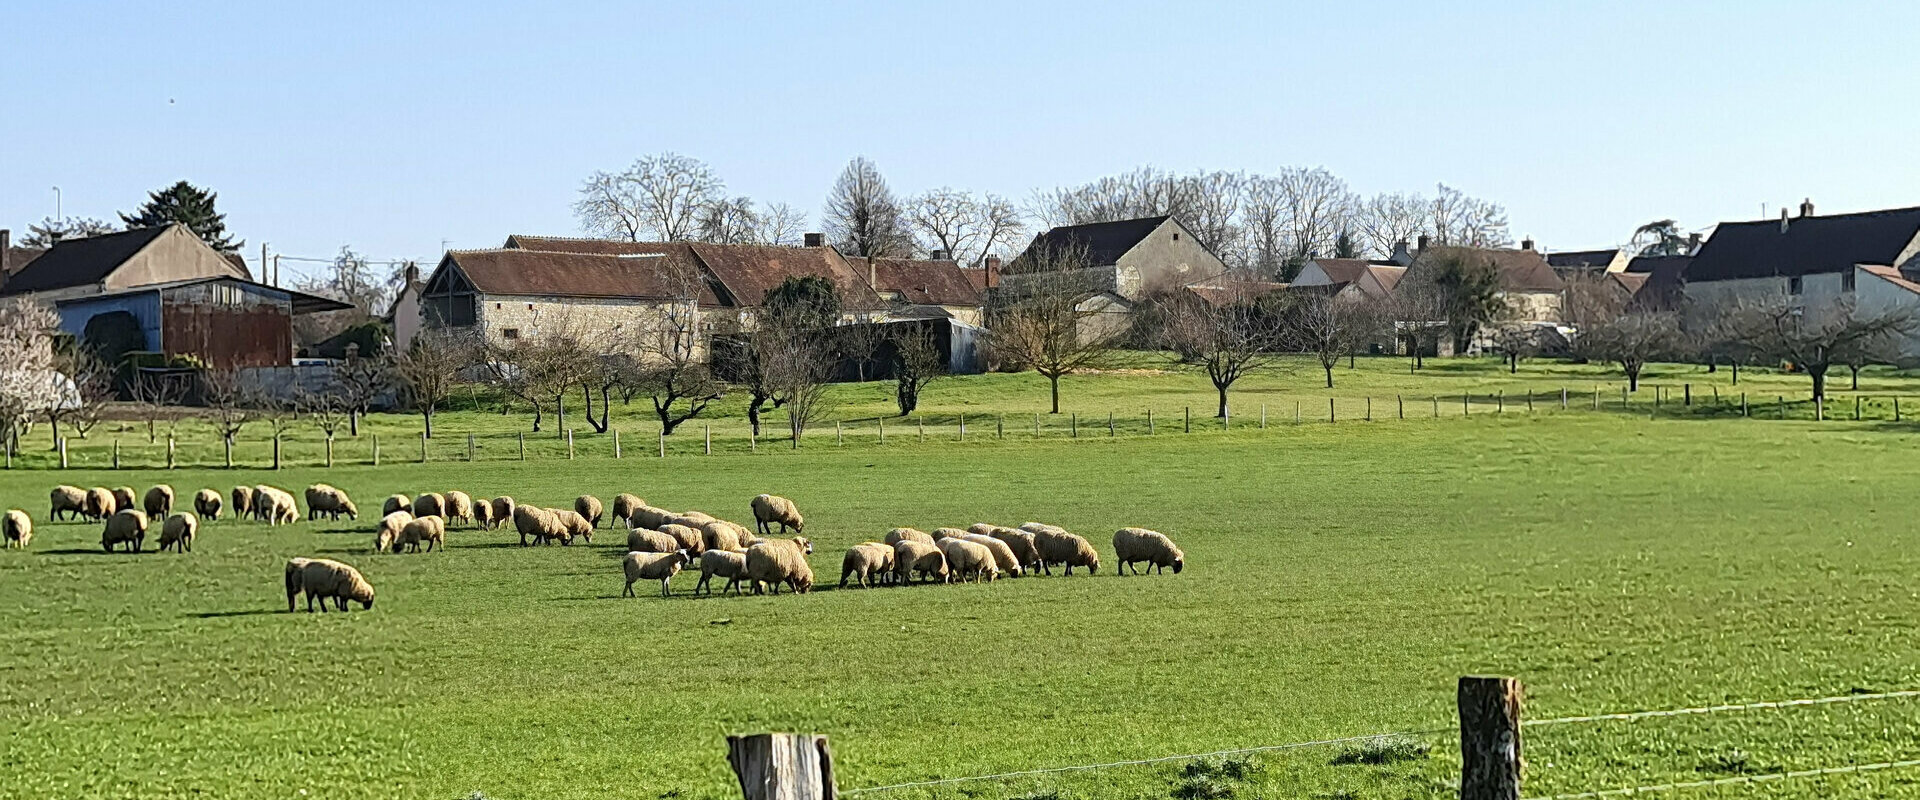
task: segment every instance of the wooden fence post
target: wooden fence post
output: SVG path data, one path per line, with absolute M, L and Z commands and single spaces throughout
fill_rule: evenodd
M 575 457 L 574 442 L 574 432 L 572 428 L 566 428 L 566 436 L 568 452 L 568 459 L 572 461 Z
M 475 461 L 476 450 L 474 434 L 470 432 L 467 436 L 467 450 L 468 460 L 470 463 Z
M 966 429 L 966 423 L 964 413 L 958 415 L 958 432 L 959 440 L 963 442 L 965 441 Z
M 1463 392 L 1462 402 L 1463 400 L 1463 416 L 1470 416 L 1470 394 Z
M 1750 416 L 1747 396 L 1747 392 L 1741 392 L 1741 408 L 1742 416 L 1746 417 Z
M 1397 418 L 1403 420 L 1405 419 L 1403 395 L 1396 394 Z
M 1777 395 L 1777 414 L 1779 419 L 1783 420 L 1785 419 L 1784 398 L 1783 396 Z
M 1040 437 L 1040 433 L 1041 429 L 1040 424 L 1040 417 L 1037 413 L 1033 416 L 1034 428 L 1034 435 L 1036 439 Z
M 836 419 L 836 446 L 844 446 L 844 434 L 842 421 Z
M 1222 408 L 1223 430 L 1230 430 L 1231 421 L 1230 408 Z
M 711 438 L 711 427 L 710 423 L 704 423 L 704 455 L 712 455 Z
M 1691 406 L 1691 384 L 1686 382 L 1683 386 L 1683 406 Z
M 1363 420 L 1371 422 L 1371 398 L 1369 394 L 1366 398 L 1365 415 Z
M 996 414 L 996 439 L 1004 439 L 1004 413 Z
M 1432 398 L 1432 418 L 1438 418 L 1439 414 L 1438 407 L 1438 398 L 1436 394 Z
M 1267 407 L 1265 403 L 1261 404 L 1260 429 L 1267 429 Z
M 1854 407 L 1853 418 L 1856 422 L 1861 419 L 1861 398 L 1856 394 Z
M 326 467 L 330 469 L 333 467 L 333 447 L 334 441 L 332 435 L 328 435 L 325 439 L 325 455 Z
M 116 470 L 120 469 L 120 442 L 117 438 L 113 441 L 112 452 L 112 469 Z
M 379 440 L 377 433 L 371 434 L 372 452 L 372 465 L 378 467 L 380 458 Z
M 1465 676 L 1460 679 L 1457 692 L 1457 704 L 1460 723 L 1462 766 L 1460 800 L 1518 800 L 1521 795 L 1522 749 L 1520 716 L 1522 701 L 1521 685 L 1517 679 L 1509 678 Z
M 884 421 L 883 419 L 877 420 L 878 424 L 878 443 L 884 446 Z
M 280 434 L 276 433 L 273 438 L 272 443 L 272 468 L 277 471 L 281 469 L 282 442 Z
M 518 458 L 522 461 L 526 461 L 525 436 L 524 432 L 517 433 L 518 447 Z
M 1562 410 L 1566 410 L 1568 407 L 1568 391 L 1566 387 L 1563 387 L 1561 393 L 1560 403 Z
M 1496 413 L 1504 413 L 1504 389 L 1502 389 L 1497 392 L 1496 404 Z
M 13 469 L 13 442 L 9 439 L 0 443 L 0 450 L 4 450 L 5 468 L 9 470 Z
M 1534 406 L 1532 393 L 1530 387 L 1526 393 L 1526 403 L 1527 411 L 1531 414 L 1534 410 Z
M 1150 407 L 1146 412 L 1148 432 L 1150 436 L 1154 434 L 1154 423 L 1152 411 Z
M 920 415 L 917 417 L 918 429 L 918 435 L 920 442 L 924 443 L 926 439 L 924 419 L 924 415 Z
M 1334 399 L 1333 397 L 1329 397 L 1329 424 L 1336 423 Z
M 1185 414 L 1184 433 L 1191 433 L 1191 409 L 1188 405 L 1185 409 Z
M 614 458 L 617 460 L 621 459 L 623 455 L 623 450 L 619 429 L 612 430 Z
M 1295 421 L 1296 425 L 1300 424 L 1302 420 L 1301 402 L 1296 400 Z
M 420 463 L 427 463 L 428 459 L 428 437 L 424 430 L 420 435 Z
M 1596 411 L 1600 410 L 1600 396 L 1601 392 L 1600 388 L 1596 385 L 1594 392 L 1593 410 Z
M 173 435 L 169 434 L 167 442 L 167 469 L 174 469 L 176 462 L 176 443 Z
M 59 460 L 61 469 L 67 469 L 69 465 L 67 441 L 66 437 L 60 437 L 57 441 Z M 231 463 L 230 446 L 229 447 L 228 466 L 231 467 Z
M 1901 421 L 1901 414 L 1899 404 L 1899 398 L 1896 396 L 1893 400 L 1893 413 L 1894 421 L 1897 422 Z
M 745 800 L 835 800 L 838 791 L 833 772 L 833 758 L 826 736 L 810 734 L 769 734 L 728 736 L 728 761 L 736 775 Z
M 666 432 L 663 426 L 658 438 L 658 449 L 659 457 L 663 459 L 666 457 Z
M 1113 438 L 1116 434 L 1116 428 L 1115 424 L 1114 413 L 1110 410 L 1108 422 L 1109 436 Z
M 1077 412 L 1070 412 L 1070 438 L 1077 438 Z

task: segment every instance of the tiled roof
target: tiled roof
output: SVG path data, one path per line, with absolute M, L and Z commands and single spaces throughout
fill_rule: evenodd
M 1420 252 L 1419 261 L 1426 262 L 1435 257 L 1453 253 L 1465 254 L 1468 258 L 1491 263 L 1501 276 L 1502 288 L 1507 291 L 1526 292 L 1554 292 L 1562 290 L 1565 284 L 1539 252 L 1531 250 L 1476 248 L 1440 246 Z
M 818 276 L 830 280 L 840 292 L 843 307 L 851 309 L 876 308 L 883 305 L 862 274 L 856 272 L 835 249 L 823 247 L 794 247 L 744 244 L 656 243 L 515 235 L 508 238 L 506 250 L 474 252 L 538 251 L 578 255 L 621 256 L 669 254 L 676 258 L 688 258 L 710 277 L 717 304 L 753 308 L 762 303 L 767 292 L 791 276 Z M 574 291 L 558 293 L 601 296 L 655 296 L 617 289 L 602 288 L 592 292 Z M 659 291 L 659 282 L 637 277 L 629 288 Z M 579 289 L 588 289 L 569 277 L 563 281 Z
M 1851 214 L 1794 217 L 1785 222 L 1770 220 L 1719 224 L 1687 268 L 1687 279 L 1692 282 L 1844 272 L 1859 264 L 1894 265 L 1920 235 L 1920 208 L 1905 208 Z
M 898 294 L 907 303 L 920 305 L 977 306 L 981 304 L 980 290 L 957 264 L 950 260 L 932 260 L 847 257 L 847 261 L 857 272 L 870 270 L 874 288 L 880 292 Z
M 449 251 L 442 262 L 454 264 L 481 293 L 501 295 L 591 297 L 673 300 L 680 292 L 667 278 L 669 263 L 696 270 L 700 269 L 688 244 L 639 245 L 629 242 L 626 255 L 551 252 L 514 249 L 463 251 Z M 709 286 L 703 286 L 700 299 L 702 305 L 724 305 Z
M 167 231 L 167 227 L 155 227 L 60 241 L 25 267 L 14 272 L 0 292 L 11 294 L 46 291 L 98 284 L 118 269 L 130 258 Z
M 1081 249 L 1085 250 L 1086 266 L 1111 266 L 1171 217 L 1155 216 L 1136 219 L 1056 227 L 1038 235 L 1029 246 L 1028 252 L 1036 251 L 1061 253 Z M 1009 272 L 1019 272 L 1018 266 L 1028 259 L 1024 252 L 1009 268 Z
M 1561 269 L 1596 268 L 1604 268 L 1610 265 L 1619 254 L 1619 249 L 1559 252 L 1547 254 L 1546 258 L 1550 266 Z

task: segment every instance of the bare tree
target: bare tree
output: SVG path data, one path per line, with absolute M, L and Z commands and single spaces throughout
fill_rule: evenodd
M 178 417 L 172 410 L 184 400 L 188 388 L 185 383 L 163 373 L 150 373 L 136 370 L 130 386 L 130 393 L 134 406 L 147 428 L 150 443 L 156 443 L 159 423 L 166 419 L 170 434 Z
M 1459 190 L 1439 183 L 1436 196 L 1433 200 L 1429 228 L 1440 244 L 1464 247 L 1503 247 L 1511 244 L 1505 208 L 1499 204 L 1469 196 Z
M 863 383 L 869 380 L 871 370 L 879 356 L 881 345 L 893 339 L 887 329 L 876 323 L 859 323 L 834 328 L 834 337 L 839 353 L 854 365 L 857 381 Z
M 411 405 L 423 417 L 423 431 L 427 438 L 432 438 L 433 415 L 452 393 L 461 370 L 472 363 L 470 342 L 462 335 L 451 330 L 430 328 L 421 332 L 411 347 L 394 358 L 393 373 Z
M 65 415 L 71 430 L 81 439 L 86 439 L 88 435 L 102 420 L 109 403 L 116 399 L 113 369 L 95 355 L 77 346 L 65 357 L 61 359 L 64 363 L 58 369 L 72 381 L 74 392 L 70 409 Z
M 253 390 L 237 369 L 208 369 L 201 372 L 201 396 L 206 408 L 207 419 L 221 436 L 225 450 L 227 466 L 232 465 L 232 451 L 238 434 L 257 417 Z
M 1402 279 L 1389 299 L 1382 313 L 1389 318 L 1394 340 L 1407 349 L 1410 374 L 1423 368 L 1425 354 L 1430 350 L 1437 353 L 1439 339 L 1447 330 L 1447 310 L 1446 299 L 1441 289 L 1432 282 L 1415 278 L 1414 280 Z
M 358 437 L 360 419 L 370 412 L 374 403 L 392 386 L 392 364 L 390 359 L 376 356 L 364 356 L 360 354 L 357 345 L 349 345 L 346 358 L 332 365 L 330 380 L 333 393 L 339 397 L 341 404 L 348 416 L 349 435 Z
M 1349 229 L 1356 198 L 1345 182 L 1324 168 L 1286 168 L 1277 175 L 1277 182 L 1285 211 L 1285 223 L 1291 258 L 1301 261 L 1318 253 L 1330 253 L 1341 231 Z M 1282 273 L 1282 278 L 1289 281 L 1293 275 Z
M 1326 388 L 1333 388 L 1333 369 L 1341 359 L 1350 357 L 1353 352 L 1378 336 L 1381 329 L 1379 313 L 1370 301 L 1337 295 L 1316 294 L 1298 296 L 1286 311 L 1286 326 L 1291 341 L 1297 349 L 1314 355 L 1323 369 Z
M 742 196 L 733 198 L 716 198 L 701 208 L 699 212 L 696 238 L 703 242 L 722 244 L 758 243 L 757 239 L 761 224 L 758 213 L 750 197 Z
M 34 414 L 51 405 L 57 405 L 65 399 L 64 383 L 54 371 L 54 342 L 59 330 L 59 317 L 51 304 L 24 297 L 0 298 L 0 447 L 17 450 L 21 438 L 30 429 Z
M 702 161 L 672 153 L 666 153 L 641 158 L 620 173 L 596 172 L 587 179 L 573 208 L 584 230 L 596 236 L 633 241 L 649 238 L 664 241 L 684 241 L 695 237 L 702 210 L 723 194 L 724 184 Z
M 1085 277 L 1087 257 L 1083 248 L 1065 248 L 1056 250 L 1035 249 L 1026 253 L 1026 268 L 1017 287 L 1003 286 L 989 312 L 989 344 L 999 358 L 1020 368 L 1033 370 L 1049 380 L 1051 393 L 1051 413 L 1059 414 L 1059 381 L 1062 376 L 1093 367 L 1102 362 L 1116 346 L 1125 332 L 1125 326 L 1102 324 L 1097 312 L 1084 305 L 1099 292 Z
M 906 416 L 917 409 L 922 394 L 928 384 L 948 374 L 948 363 L 930 331 L 909 326 L 900 326 L 889 338 L 894 347 L 894 367 L 896 404 L 901 416 Z
M 826 232 L 840 250 L 847 255 L 866 257 L 903 257 L 911 255 L 912 239 L 901 207 L 874 163 L 864 157 L 856 157 L 843 171 L 829 193 L 823 219 Z
M 330 385 L 319 392 L 302 388 L 296 390 L 293 406 L 296 411 L 310 419 L 323 434 L 326 441 L 331 443 L 340 429 L 349 423 L 351 414 L 344 399 L 334 386 Z
M 806 215 L 786 203 L 775 203 L 767 206 L 757 215 L 754 240 L 761 244 L 781 246 L 791 246 L 801 244 L 806 223 Z
M 1539 356 L 1548 349 L 1550 341 L 1546 332 L 1538 326 L 1515 324 L 1497 326 L 1493 331 L 1492 340 L 1493 346 L 1501 355 L 1511 374 L 1517 374 L 1517 367 L 1521 361 Z
M 101 219 L 85 217 L 70 216 L 63 218 L 46 217 L 39 223 L 29 225 L 27 235 L 19 241 L 22 247 L 45 249 L 62 240 L 85 238 L 119 231 L 120 227 Z
M 1244 193 L 1242 226 L 1246 269 L 1261 280 L 1271 280 L 1280 276 L 1290 256 L 1288 243 L 1286 194 L 1280 181 L 1272 176 L 1254 175 L 1247 179 Z
M 1759 360 L 1795 365 L 1811 377 L 1814 399 L 1824 401 L 1827 371 L 1834 365 L 1870 359 L 1873 355 L 1893 350 L 1898 340 L 1920 329 L 1920 321 L 1907 309 L 1864 310 L 1857 307 L 1850 296 L 1818 304 L 1795 303 L 1793 298 L 1784 297 L 1739 303 L 1727 314 L 1727 330 L 1733 342 Z
M 925 249 L 945 251 L 954 260 L 963 264 L 975 263 L 985 256 L 1015 243 L 1022 229 L 1019 212 L 1009 201 L 991 194 L 978 195 L 943 187 L 914 198 L 907 205 L 907 220 L 923 240 Z
M 1626 311 L 1610 318 L 1597 320 L 1578 330 L 1574 344 L 1575 352 L 1591 360 L 1615 362 L 1620 365 L 1629 382 L 1629 391 L 1637 391 L 1640 377 L 1645 365 L 1655 360 L 1675 355 L 1684 342 L 1678 316 L 1670 312 L 1656 311 Z
M 1663 219 L 1650 222 L 1636 228 L 1628 247 L 1637 255 L 1650 256 L 1670 256 L 1685 255 L 1690 248 L 1688 239 L 1675 219 Z
M 1381 193 L 1372 197 L 1359 207 L 1356 214 L 1357 230 L 1361 233 L 1366 247 L 1372 252 L 1382 256 L 1390 255 L 1398 245 L 1415 241 L 1420 234 L 1431 233 L 1429 226 L 1429 201 L 1416 193 Z
M 1166 346 L 1178 352 L 1193 354 L 1193 360 L 1204 366 L 1218 397 L 1217 417 L 1226 418 L 1228 411 L 1228 393 L 1231 386 L 1247 374 L 1270 363 L 1277 355 L 1284 342 L 1284 332 L 1272 308 L 1259 303 L 1251 292 L 1237 291 L 1217 305 L 1187 293 L 1193 299 L 1168 304 L 1161 335 Z

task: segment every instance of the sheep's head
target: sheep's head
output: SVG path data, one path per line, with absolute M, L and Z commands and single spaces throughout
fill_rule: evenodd
M 803 537 L 796 537 L 792 540 L 801 548 L 802 552 L 809 555 L 813 553 L 813 549 L 811 541 L 807 538 Z
M 1173 571 L 1177 574 L 1182 571 L 1184 564 L 1184 560 L 1183 555 L 1175 558 L 1172 565 Z
M 350 519 L 357 520 L 357 506 L 349 500 L 343 500 L 340 505 L 342 510 L 348 515 Z

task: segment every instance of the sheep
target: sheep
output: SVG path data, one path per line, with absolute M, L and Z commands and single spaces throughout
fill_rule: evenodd
M 955 538 L 963 536 L 967 534 L 965 530 L 947 527 L 941 527 L 934 530 L 930 535 L 932 540 L 937 544 L 947 538 Z
M 1176 575 L 1184 568 L 1184 553 L 1168 537 L 1159 532 L 1140 528 L 1123 528 L 1116 531 L 1113 540 L 1117 570 L 1124 575 L 1130 567 L 1137 576 L 1139 570 L 1136 563 L 1147 562 L 1152 570 L 1163 573 L 1166 567 L 1171 566 Z
M 171 548 L 177 548 L 179 552 L 191 552 L 193 540 L 197 531 L 199 520 L 193 513 L 181 512 L 166 517 L 162 525 L 162 530 L 159 541 L 159 549 L 164 552 Z
M 704 523 L 693 520 L 683 515 L 666 524 L 671 525 L 680 525 L 701 531 L 703 549 L 735 550 L 748 548 L 760 540 L 744 527 L 731 522 L 709 518 Z
M 644 505 L 644 500 L 642 505 L 635 507 L 627 516 L 630 527 L 640 527 L 657 529 L 677 518 L 678 514 L 667 510 Z
M 981 523 L 971 527 L 968 531 L 979 533 L 974 528 L 984 528 L 984 534 L 1005 543 L 1016 557 L 1023 571 L 1029 572 L 1039 567 L 1040 559 L 1035 537 L 1032 532 Z
M 397 511 L 406 510 L 411 514 L 413 500 L 404 494 L 392 494 L 384 502 L 382 508 L 382 517 L 389 515 Z
M 305 496 L 308 507 L 307 519 L 312 520 L 323 514 L 328 515 L 331 519 L 337 520 L 341 514 L 346 514 L 351 520 L 357 520 L 357 508 L 345 492 L 327 484 L 316 484 L 307 488 Z
M 840 580 L 840 588 L 846 588 L 849 576 L 854 577 L 856 585 L 866 588 L 872 588 L 877 577 L 893 571 L 894 549 L 880 542 L 865 542 L 849 548 L 843 559 L 842 576 Z
M 629 531 L 627 539 L 627 551 L 632 552 L 663 553 L 684 549 L 678 539 L 663 532 L 642 528 L 636 528 Z
M 581 495 L 574 500 L 574 512 L 589 522 L 592 528 L 599 528 L 604 515 L 604 507 L 599 499 L 592 495 Z
M 30 544 L 32 537 L 32 523 L 30 517 L 25 511 L 13 509 L 0 516 L 0 532 L 4 532 L 4 546 L 8 549 L 18 548 L 25 549 Z
M 528 546 L 530 536 L 533 544 L 549 543 L 554 540 L 560 540 L 564 544 L 570 544 L 571 535 L 563 524 L 552 511 L 535 506 L 521 505 L 514 508 L 513 518 L 523 546 Z
M 291 524 L 298 520 L 298 507 L 292 495 L 284 490 L 271 486 L 261 485 L 254 488 L 254 508 L 256 516 L 266 521 L 270 525 Z
M 445 520 L 438 516 L 417 517 L 401 528 L 399 536 L 394 545 L 395 552 L 421 552 L 421 541 L 426 542 L 426 551 L 431 552 L 437 544 L 444 549 L 445 533 Z
M 902 541 L 911 540 L 931 544 L 935 541 L 929 534 L 912 528 L 895 528 L 888 532 L 883 540 L 886 544 L 895 545 Z
M 695 588 L 695 594 L 699 594 L 703 589 L 709 594 L 713 593 L 709 582 L 716 575 L 730 579 L 726 591 L 732 591 L 739 595 L 738 585 L 745 576 L 745 553 L 725 550 L 707 550 L 700 556 L 701 577 Z
M 248 518 L 254 515 L 253 502 L 253 491 L 250 487 L 236 486 L 231 490 L 232 507 L 233 513 L 236 519 Z
M 197 515 L 202 519 L 211 520 L 217 520 L 222 510 L 223 499 L 220 493 L 211 489 L 202 489 L 197 492 L 194 498 L 194 508 Z
M 698 556 L 706 550 L 703 532 L 681 525 L 669 523 L 658 528 L 659 532 L 673 538 L 679 542 L 679 549 L 687 549 L 691 555 Z
M 139 507 L 137 497 L 131 487 L 116 487 L 111 490 L 115 500 L 117 510 L 125 510 Z
M 805 555 L 811 553 L 811 545 L 808 539 L 797 537 L 793 539 L 770 539 L 761 541 L 748 549 L 746 554 L 745 577 L 753 583 L 754 594 L 761 594 L 763 582 L 777 597 L 780 584 L 785 583 L 798 595 L 810 592 L 815 578 Z
M 150 519 L 164 519 L 171 511 L 175 497 L 175 492 L 170 486 L 162 484 L 150 488 L 144 496 L 144 508 Z
M 396 545 L 403 529 L 415 519 L 408 510 L 397 510 L 383 516 L 378 527 L 373 548 L 375 552 L 384 552 L 390 550 L 397 550 Z
M 86 492 L 85 510 L 82 516 L 92 521 L 101 521 L 109 518 L 121 508 L 114 494 L 108 489 L 100 487 L 94 487 Z
M 1066 565 L 1065 574 L 1070 576 L 1073 566 L 1086 566 L 1088 574 L 1096 574 L 1099 564 L 1099 555 L 1085 538 L 1051 526 L 1041 526 L 1049 530 L 1035 531 L 1036 544 L 1042 559 L 1041 565 L 1046 574 L 1051 575 L 1051 566 L 1057 564 Z
M 619 493 L 613 499 L 611 505 L 611 513 L 616 519 L 626 520 L 630 519 L 635 510 L 646 506 L 646 502 L 641 498 L 629 493 Z
M 590 544 L 594 528 L 587 518 L 575 511 L 563 509 L 548 509 L 560 522 L 566 529 L 568 536 L 563 540 L 563 544 L 569 544 L 572 538 L 577 537 Z
M 452 490 L 444 494 L 446 506 L 445 511 L 445 520 L 449 523 L 462 520 L 471 522 L 475 519 L 474 502 L 470 495 L 462 491 Z
M 956 536 L 949 536 L 939 541 L 938 546 L 946 557 L 952 580 L 963 581 L 970 578 L 977 582 L 982 578 L 991 583 L 998 573 L 993 552 L 985 546 Z
M 476 498 L 472 505 L 472 515 L 474 523 L 481 529 L 492 529 L 495 525 L 496 521 L 493 516 L 492 502 L 485 498 Z
M 132 552 L 138 553 L 144 541 L 148 524 L 148 517 L 144 512 L 137 509 L 126 509 L 117 512 L 106 521 L 101 542 L 104 551 L 112 552 L 117 544 L 128 543 Z
M 446 498 L 443 494 L 429 492 L 421 494 L 415 498 L 412 511 L 416 518 L 428 516 L 443 516 L 446 512 Z
M 504 495 L 493 498 L 491 502 L 493 507 L 493 517 L 496 527 L 505 525 L 510 520 L 515 518 L 516 503 L 513 497 Z
M 718 519 L 701 511 L 690 510 L 683 512 L 677 516 L 691 520 L 691 523 L 681 523 L 687 524 L 691 527 L 697 527 L 701 524 L 714 521 Z
M 314 600 L 320 600 L 320 611 L 325 612 L 327 599 L 334 599 L 337 610 L 346 612 L 348 600 L 359 602 L 365 610 L 370 609 L 374 601 L 374 589 L 357 570 L 348 565 L 328 559 L 293 558 L 287 562 L 285 570 L 285 586 L 290 614 L 295 610 L 295 597 L 304 591 L 307 595 L 309 613 L 314 612 Z
M 670 596 L 670 580 L 692 559 L 685 550 L 662 553 L 628 552 L 623 561 L 623 570 L 626 580 L 623 596 L 634 597 L 633 584 L 640 579 L 656 579 L 660 581 L 662 598 Z
M 59 521 L 63 512 L 69 518 L 85 517 L 88 513 L 88 492 L 78 487 L 67 485 L 60 485 L 51 490 L 49 521 Z
M 910 584 L 913 574 L 917 572 L 924 581 L 937 578 L 941 583 L 948 583 L 950 575 L 943 550 L 930 542 L 912 538 L 899 540 L 894 546 L 895 583 Z
M 956 538 L 983 546 L 992 554 L 995 565 L 1000 573 L 1013 577 L 1022 576 L 1022 564 L 1014 551 L 1006 542 L 988 535 L 966 533 Z
M 761 493 L 752 499 L 751 506 L 757 525 L 757 531 L 761 534 L 772 535 L 771 525 L 778 522 L 782 536 L 791 528 L 795 533 L 803 532 L 804 520 L 794 503 L 787 498 Z

